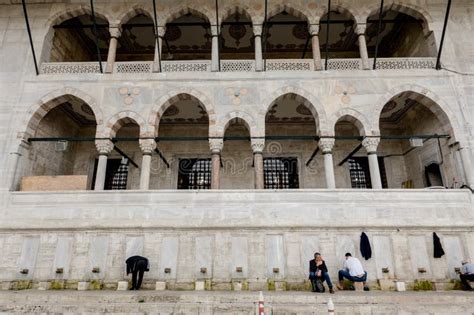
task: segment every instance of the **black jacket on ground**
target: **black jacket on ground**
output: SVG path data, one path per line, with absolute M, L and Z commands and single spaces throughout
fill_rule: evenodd
M 126 261 L 126 267 L 127 275 L 134 272 L 135 271 L 149 271 L 149 263 L 147 258 L 140 256 L 130 256 Z
M 435 232 L 433 232 L 433 236 L 434 254 L 434 258 L 441 258 L 445 253 L 441 244 L 440 239 Z
M 360 239 L 360 249 L 362 257 L 366 258 L 365 259 L 365 260 L 369 260 L 371 258 L 372 252 L 370 243 L 368 237 L 365 233 L 366 232 L 362 232 Z

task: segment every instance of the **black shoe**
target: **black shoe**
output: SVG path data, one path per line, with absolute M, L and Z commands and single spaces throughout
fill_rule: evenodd
M 370 291 L 370 288 L 368 286 L 364 286 L 364 291 Z
M 332 287 L 330 288 L 329 289 L 330 294 L 334 294 L 335 293 Z

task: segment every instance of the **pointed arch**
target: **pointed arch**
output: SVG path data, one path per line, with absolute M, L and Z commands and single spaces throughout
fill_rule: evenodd
M 148 137 L 150 136 L 147 130 L 147 126 L 145 121 L 138 113 L 131 111 L 123 111 L 118 113 L 111 117 L 105 125 L 100 132 L 100 138 L 107 138 L 111 139 L 114 138 L 121 127 L 129 123 L 134 123 L 138 125 L 140 130 L 140 137 Z
M 52 26 L 60 24 L 70 19 L 83 15 L 92 15 L 92 11 L 89 5 L 78 5 L 76 6 L 69 7 L 66 9 L 58 12 L 53 15 L 47 20 L 46 25 L 48 28 L 52 28 Z M 95 16 L 105 20 L 109 23 L 114 20 L 108 13 L 104 12 L 100 9 L 94 8 L 94 12 Z
M 260 114 L 263 126 L 265 124 L 265 120 L 266 114 L 271 108 L 276 100 L 283 96 L 287 94 L 294 94 L 302 98 L 305 104 L 312 113 L 316 124 L 316 132 L 318 135 L 325 136 L 331 135 L 332 133 L 324 107 L 318 99 L 307 91 L 297 87 L 292 86 L 288 86 L 279 89 L 271 94 L 266 100 L 264 104 L 265 104 L 264 112 Z
M 339 12 L 337 13 L 348 15 L 350 19 L 354 20 L 357 23 L 361 23 L 357 18 L 357 17 L 354 13 L 353 15 L 352 9 L 347 7 L 348 6 L 336 4 L 332 4 L 331 7 L 331 12 Z M 319 20 L 321 20 L 328 12 L 328 8 L 326 7 L 323 8 L 325 9 L 321 11 L 321 15 L 319 16 Z
M 126 12 L 121 15 L 118 19 L 120 21 L 119 24 L 120 25 L 126 24 L 127 22 L 136 16 L 140 14 L 142 14 L 152 19 L 153 21 L 152 9 L 147 6 L 140 4 L 136 4 Z
M 231 5 L 225 7 L 221 10 L 222 12 L 220 17 L 219 18 L 220 24 L 230 17 L 234 14 L 238 13 L 247 17 L 252 23 L 254 26 L 257 22 L 257 18 L 255 15 L 251 15 L 251 11 L 248 6 L 235 5 Z
M 259 128 L 255 119 L 249 114 L 243 111 L 232 111 L 225 115 L 219 122 L 217 130 L 217 137 L 224 137 L 226 131 L 229 126 L 232 122 L 237 120 L 241 122 L 245 125 L 249 132 L 251 138 L 255 138 L 264 137 L 264 131 L 262 134 L 262 128 Z
M 188 88 L 183 88 L 183 89 L 171 91 L 161 97 L 155 104 L 152 109 L 148 117 L 147 126 L 148 124 L 148 129 L 152 135 L 156 136 L 158 135 L 159 125 L 161 119 L 165 111 L 172 105 L 176 102 L 180 100 L 182 95 L 188 95 L 199 102 L 203 106 L 207 113 L 209 120 L 209 136 L 211 137 L 215 136 L 216 116 L 214 107 L 212 103 L 208 97 L 202 93 L 196 90 Z
M 79 99 L 89 106 L 93 112 L 97 123 L 97 131 L 103 124 L 103 115 L 101 110 L 94 98 L 83 91 L 70 87 L 65 87 L 51 92 L 42 97 L 39 101 L 34 104 L 27 110 L 26 115 L 20 128 L 19 137 L 25 140 L 34 136 L 40 122 L 51 110 L 67 101 L 71 96 Z
M 429 13 L 423 8 L 414 4 L 398 1 L 394 1 L 385 4 L 383 8 L 383 12 L 391 10 L 406 14 L 415 18 L 423 20 L 423 29 L 425 34 L 432 30 L 431 26 L 433 19 Z M 374 14 L 378 13 L 380 9 L 380 5 L 375 4 L 366 7 L 358 16 L 358 23 L 366 23 L 367 19 Z
M 385 105 L 393 98 L 403 93 L 409 93 L 412 97 L 414 99 L 427 108 L 440 120 L 441 124 L 447 127 L 455 141 L 462 135 L 462 129 L 460 124 L 454 113 L 450 109 L 446 102 L 433 92 L 426 88 L 415 84 L 406 84 L 404 85 L 398 86 L 391 89 L 380 98 L 372 109 L 373 115 L 373 125 L 372 129 L 375 135 L 380 135 L 379 118 Z
M 359 131 L 359 136 L 368 136 L 372 135 L 370 128 L 371 124 L 367 117 L 358 111 L 350 108 L 343 108 L 336 113 L 333 117 L 333 129 L 335 133 L 336 124 L 341 121 L 347 121 L 353 124 Z
M 163 26 L 187 14 L 192 14 L 200 17 L 212 24 L 215 24 L 215 20 L 210 17 L 213 17 L 212 12 L 208 12 L 210 11 L 204 7 L 201 7 L 198 9 L 188 5 L 181 5 L 167 12 L 165 16 L 161 16 L 160 21 L 164 21 Z
M 297 6 L 293 4 L 291 5 L 285 4 L 281 3 L 283 4 L 278 4 L 271 8 L 268 12 L 267 16 L 267 20 L 268 20 L 284 11 L 307 22 L 310 23 L 310 17 L 304 13 L 302 13 L 308 10 L 306 10 Z

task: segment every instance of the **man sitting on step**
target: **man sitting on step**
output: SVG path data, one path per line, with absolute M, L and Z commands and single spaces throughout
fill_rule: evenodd
M 345 256 L 346 261 L 344 262 L 343 269 L 339 271 L 339 282 L 338 289 L 343 291 L 343 279 L 345 278 L 353 282 L 362 282 L 364 287 L 365 292 L 366 291 L 370 290 L 366 285 L 367 273 L 364 269 L 359 259 L 352 257 L 351 253 L 346 253 Z
M 471 286 L 470 285 L 469 281 L 474 281 L 474 264 L 466 260 L 464 260 L 463 262 L 462 260 L 462 265 L 460 273 L 460 279 L 463 286 L 463 290 L 473 291 L 471 290 L 473 290 Z

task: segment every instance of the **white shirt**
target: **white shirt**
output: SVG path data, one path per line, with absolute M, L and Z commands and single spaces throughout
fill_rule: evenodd
M 474 274 L 474 264 L 472 263 L 467 263 L 469 264 L 464 264 L 461 269 L 461 270 L 463 274 Z
M 343 268 L 347 270 L 351 276 L 355 277 L 364 275 L 365 273 L 364 269 L 359 259 L 352 257 L 348 257 L 344 263 L 344 264 Z

